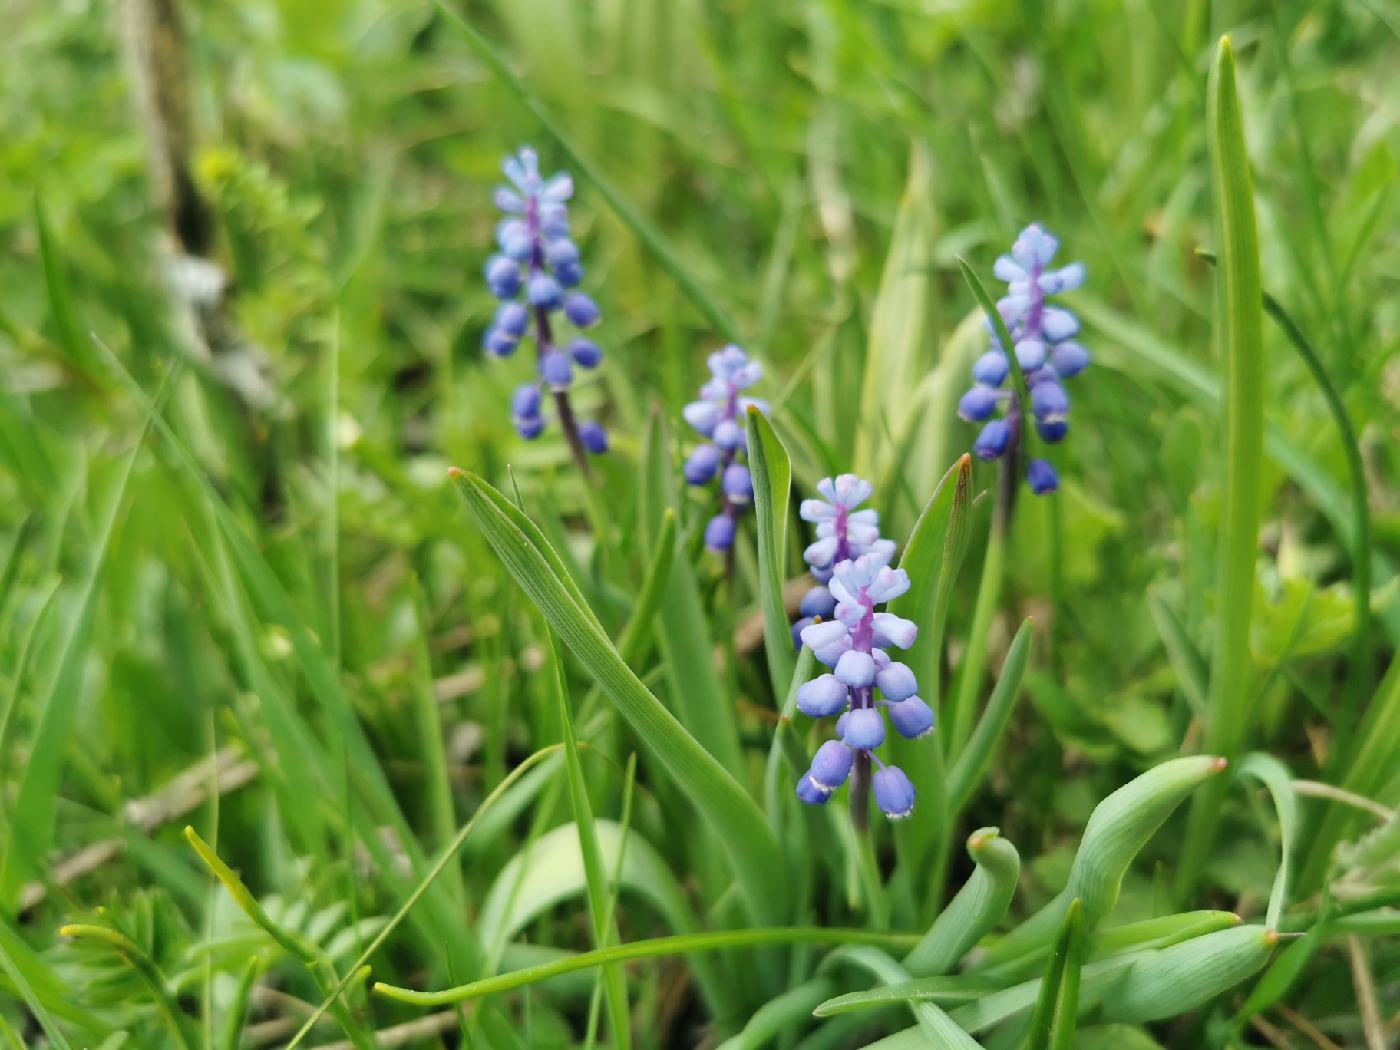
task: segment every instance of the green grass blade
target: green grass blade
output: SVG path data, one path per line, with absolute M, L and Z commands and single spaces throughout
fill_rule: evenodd
M 744 342 L 738 325 L 685 265 L 680 254 L 660 231 L 641 214 L 597 167 L 576 148 L 561 126 L 535 96 L 524 80 L 511 69 L 509 64 L 474 26 L 444 0 L 432 0 L 448 22 L 462 34 L 467 43 L 499 81 L 510 90 L 554 141 L 578 175 L 593 185 L 621 220 L 648 249 L 684 293 L 716 329 L 732 342 Z
M 710 823 L 727 853 L 742 895 L 756 919 L 784 914 L 786 904 L 780 874 L 784 867 L 780 848 L 763 815 L 745 791 L 691 735 L 626 666 L 594 619 L 576 603 L 550 565 L 550 561 L 502 510 L 490 487 L 483 480 L 459 471 L 453 477 L 479 527 L 518 584 L 530 595 L 549 623 L 598 682 L 642 740 L 667 769 L 704 819 Z
M 321 1017 L 338 1003 L 342 994 L 361 972 L 372 956 L 409 914 L 449 863 L 455 863 L 460 849 L 477 825 L 478 820 L 520 779 L 539 762 L 562 750 L 562 745 L 551 745 L 535 752 L 515 767 L 483 800 L 473 815 L 462 827 L 453 841 L 440 854 L 412 892 L 360 954 L 345 976 L 341 978 L 325 999 L 306 1019 L 288 1044 L 285 1050 L 295 1050 L 312 1030 Z
M 1072 1034 L 1077 1003 L 1079 961 L 1075 957 L 1071 967 L 1071 956 L 1082 943 L 1082 908 L 1076 898 L 1070 903 L 1051 951 L 1036 1003 L 1031 1015 L 1025 1050 L 1048 1050 L 1064 1015 L 1063 1008 L 1069 1008 L 1069 1029 Z M 1073 976 L 1068 975 L 1072 968 Z M 1066 992 L 1070 993 L 1067 1001 Z
M 907 999 L 906 1004 L 929 1044 L 947 1050 L 980 1050 L 981 1045 L 953 1021 L 939 1005 L 925 998 Z M 869 946 L 854 946 L 839 949 L 823 964 L 828 968 L 838 963 L 853 963 L 867 970 L 889 987 L 908 983 L 909 975 L 902 966 L 880 950 Z
M 409 582 L 414 616 L 411 691 L 419 748 L 424 766 L 424 785 L 427 798 L 428 822 L 431 830 L 428 840 L 433 850 L 441 850 L 451 841 L 457 826 L 442 717 L 434 691 L 430 650 L 428 637 L 429 621 L 421 585 L 415 576 Z M 460 868 L 454 865 L 446 871 L 445 883 L 453 899 L 461 906 L 466 906 L 466 892 Z
M 0 919 L 0 969 L 43 1029 L 48 1038 L 58 1050 L 72 1050 L 71 1045 L 46 1005 L 34 989 L 21 968 L 11 954 L 10 948 L 15 944 L 24 945 L 4 921 Z
M 86 656 L 99 581 L 104 567 L 119 513 L 124 503 L 134 465 L 144 446 L 144 440 L 171 385 L 167 381 L 148 408 L 139 436 L 119 466 L 116 483 L 103 513 L 90 550 L 87 570 L 74 596 L 72 608 L 63 619 L 62 633 L 56 646 L 51 674 L 38 703 L 36 725 L 14 804 L 12 820 L 0 865 L 0 915 L 14 916 L 20 890 L 46 856 L 54 838 L 57 798 L 73 727 L 82 693 Z M 97 469 L 89 470 L 89 483 L 97 477 Z
M 1011 643 L 998 680 L 981 719 L 948 776 L 948 805 L 952 814 L 959 814 L 970 800 L 985 776 L 1010 719 L 1029 657 L 1033 632 L 1033 622 L 1028 618 L 1021 625 Z
M 671 936 L 631 942 L 555 960 L 521 970 L 434 992 L 423 992 L 380 983 L 373 985 L 374 992 L 395 1000 L 419 1006 L 441 1006 L 524 987 L 563 974 L 616 962 L 726 949 L 798 944 L 862 944 L 899 948 L 910 945 L 912 935 L 874 933 L 868 930 L 827 927 L 754 928 Z
M 1339 433 L 1347 466 L 1352 518 L 1351 559 L 1354 623 L 1348 670 L 1346 699 L 1337 721 L 1337 736 L 1328 760 L 1332 769 L 1345 769 L 1353 736 L 1356 709 L 1370 655 L 1370 635 L 1372 578 L 1371 519 L 1368 484 L 1356 429 L 1340 393 L 1330 377 L 1318 354 L 1297 323 L 1277 298 L 1265 291 L 1263 295 L 1263 309 L 1283 332 L 1289 344 L 1302 360 L 1322 395 Z M 1219 261 L 1213 252 L 1198 250 L 1197 254 L 1215 266 Z
M 1281 855 L 1279 866 L 1269 899 L 1265 921 L 1268 928 L 1277 931 L 1290 888 L 1291 860 L 1298 830 L 1298 811 L 1297 798 L 1292 786 L 1292 775 L 1283 763 L 1269 755 L 1251 752 L 1239 763 L 1238 776 L 1255 778 L 1267 788 L 1273 800 L 1278 819 Z
M 1238 754 L 1247 736 L 1251 693 L 1249 633 L 1254 595 L 1263 445 L 1264 366 L 1260 264 L 1252 185 L 1232 49 L 1228 37 L 1220 41 L 1212 71 L 1208 118 L 1213 190 L 1220 248 L 1217 332 L 1218 350 L 1225 372 L 1225 467 L 1220 541 L 1219 608 L 1212 665 L 1206 748 L 1230 760 Z M 1176 892 L 1182 898 L 1191 890 L 1213 842 L 1226 784 L 1221 780 L 1207 786 L 1194 803 L 1177 875 Z
M 593 813 L 575 739 L 563 668 L 551 634 L 546 632 L 547 657 L 546 672 L 550 677 L 562 727 L 568 788 L 585 875 L 595 946 L 601 948 L 617 938 L 616 927 L 609 914 L 611 896 L 608 878 L 595 830 Z M 627 991 L 621 968 L 613 963 L 602 967 L 604 988 L 614 1040 L 625 1050 L 631 1045 Z
M 790 500 L 792 473 L 789 455 L 764 414 L 751 408 L 747 414 L 748 457 L 754 488 L 754 505 L 758 528 L 758 552 L 761 602 L 764 624 L 764 642 L 774 699 L 784 696 L 791 681 L 795 658 L 787 616 L 782 594 L 785 576 L 788 508 Z
M 72 291 L 63 259 L 56 243 L 43 201 L 36 195 L 34 202 L 34 216 L 51 320 L 57 335 L 59 346 L 73 368 L 88 381 L 95 381 L 101 374 L 92 345 L 86 335 L 85 328 L 74 304 Z

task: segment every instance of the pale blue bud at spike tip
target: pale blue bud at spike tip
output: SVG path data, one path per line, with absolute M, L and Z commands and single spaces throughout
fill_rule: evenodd
M 568 390 L 574 379 L 574 365 L 587 370 L 599 366 L 604 353 L 594 341 L 577 337 L 566 346 L 557 341 L 558 310 L 576 328 L 591 327 L 600 320 L 600 312 L 593 298 L 575 289 L 584 277 L 579 248 L 570 237 L 567 204 L 573 193 L 573 181 L 565 172 L 546 177 L 540 172 L 538 155 L 526 146 L 505 159 L 502 169 L 509 184 L 495 188 L 492 201 L 506 215 L 494 228 L 499 252 L 488 259 L 483 272 L 489 291 L 503 301 L 482 341 L 491 356 L 503 357 L 514 353 L 522 339 L 534 337 L 540 382 L 553 392 L 562 412 L 568 408 Z M 520 411 L 519 392 L 512 404 L 512 420 L 523 437 L 534 438 L 545 428 L 538 401 L 530 413 Z M 575 436 L 585 450 L 599 455 L 609 447 L 606 432 L 597 422 L 579 424 Z
M 987 388 L 998 388 L 1006 379 L 1008 363 L 993 325 L 987 320 L 989 349 L 971 366 L 975 386 L 960 398 L 958 413 L 963 420 L 985 424 L 973 443 L 973 453 L 986 460 L 1000 459 L 1016 443 L 1014 460 L 1028 437 L 1024 419 L 1033 419 L 1035 434 L 1048 445 L 1060 442 L 1068 435 L 1069 397 L 1059 382 L 1081 374 L 1090 364 L 1090 353 L 1073 338 L 1080 332 L 1080 322 L 1071 310 L 1050 301 L 1050 297 L 1081 287 L 1088 273 L 1080 262 L 1054 269 L 1050 267 L 1059 247 L 1058 240 L 1035 223 L 1021 231 L 1009 254 L 997 258 L 994 269 L 997 278 L 1007 283 L 1008 291 L 996 305 L 1010 332 L 1016 357 L 1029 388 L 1031 405 L 1021 405 L 1013 393 L 993 399 Z M 1039 459 L 1026 466 L 1027 485 L 1037 494 L 1054 492 L 1059 483 L 1051 464 Z

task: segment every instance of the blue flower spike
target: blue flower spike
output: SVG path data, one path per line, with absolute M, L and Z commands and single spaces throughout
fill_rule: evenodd
M 499 251 L 485 265 L 486 287 L 502 302 L 482 340 L 485 350 L 494 357 L 511 356 L 528 333 L 537 347 L 538 382 L 518 389 L 512 399 L 512 420 L 521 436 L 532 440 L 544 432 L 544 393 L 552 399 L 560 425 L 581 469 L 587 472 L 586 454 L 601 454 L 609 448 L 606 432 L 597 421 L 577 422 L 568 396 L 575 378 L 575 368 L 596 369 L 603 357 L 601 348 L 589 338 L 577 337 L 563 347 L 556 342 L 555 325 L 562 319 L 578 329 L 590 328 L 600 320 L 600 310 L 588 295 L 574 290 L 584 277 L 578 248 L 570 238 L 567 205 L 574 189 L 568 174 L 541 176 L 536 151 L 526 146 L 505 160 L 502 167 L 508 183 L 495 189 L 493 201 L 504 216 L 495 229 Z
M 724 501 L 722 510 L 708 524 L 705 531 L 706 547 L 719 552 L 731 551 L 736 536 L 739 515 L 753 500 L 752 476 L 744 460 L 746 456 L 744 414 L 751 406 L 766 413 L 766 402 L 748 397 L 745 392 L 762 377 L 762 367 L 737 346 L 730 345 L 708 356 L 711 379 L 701 388 L 699 399 L 686 405 L 682 412 L 686 422 L 707 440 L 692 451 L 683 468 L 686 481 L 693 486 L 707 485 L 718 476 Z
M 911 584 L 904 570 L 890 567 L 895 545 L 879 536 L 877 511 L 859 508 L 873 493 L 868 482 L 849 474 L 823 480 L 817 487 L 822 498 L 803 501 L 800 515 L 817 526 L 818 539 L 808 550 L 808 562 L 829 582 L 806 593 L 801 603 L 805 621 L 794 629 L 828 671 L 797 687 L 797 709 L 814 719 L 838 716 L 835 739 L 824 741 L 795 789 L 799 799 L 810 804 L 824 804 L 838 787 L 853 776 L 855 785 L 875 765 L 869 784 L 878 806 L 892 821 L 910 816 L 916 793 L 907 776 L 896 766 L 885 764 L 874 753 L 887 739 L 886 715 L 893 730 L 909 740 L 925 736 L 934 729 L 934 712 L 917 695 L 918 683 L 910 667 L 889 657 L 888 648 L 907 649 L 917 639 L 917 627 L 906 619 L 875 609 L 905 593 Z
M 990 461 L 1009 456 L 1012 463 L 1020 463 L 1025 415 L 1029 415 L 1041 440 L 1053 445 L 1068 436 L 1070 400 L 1062 383 L 1086 370 L 1091 360 L 1088 351 L 1075 339 L 1081 327 L 1074 313 L 1053 303 L 1050 297 L 1081 287 L 1087 274 L 1080 262 L 1051 269 L 1059 241 L 1036 223 L 1022 230 L 1009 253 L 998 258 L 993 272 L 1008 285 L 1007 293 L 996 305 L 1014 343 L 1012 349 L 1025 376 L 1031 404 L 1024 407 L 1007 381 L 1011 369 L 1006 352 L 989 321 L 990 347 L 972 366 L 974 385 L 959 401 L 958 414 L 965 421 L 983 424 L 972 448 L 977 457 Z M 1058 475 L 1045 459 L 1030 459 L 1025 465 L 1025 479 L 1032 492 L 1042 496 L 1058 489 Z

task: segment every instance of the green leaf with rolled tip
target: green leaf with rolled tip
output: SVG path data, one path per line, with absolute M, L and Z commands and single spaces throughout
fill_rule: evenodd
M 1219 608 L 1213 654 L 1205 747 L 1232 760 L 1244 743 L 1251 699 L 1250 627 L 1254 596 L 1260 508 L 1259 493 L 1263 454 L 1263 410 L 1266 374 L 1262 333 L 1262 292 L 1252 182 L 1230 38 L 1220 39 L 1208 90 L 1208 130 L 1219 255 L 1216 332 L 1217 350 L 1225 375 L 1225 439 L 1219 550 Z M 1194 884 L 1213 842 L 1226 783 L 1220 781 L 1208 786 L 1194 803 L 1176 879 L 1178 897 L 1184 896 Z
M 747 413 L 748 460 L 754 487 L 754 504 L 757 522 L 760 596 L 764 625 L 764 642 L 774 699 L 784 696 L 792 677 L 795 659 L 783 595 L 784 570 L 786 562 L 787 521 L 791 487 L 791 464 L 787 452 L 764 414 L 752 407 Z
M 1021 625 L 1013 639 L 1001 668 L 1001 673 L 983 714 L 966 746 L 958 757 L 948 777 L 948 804 L 953 814 L 959 814 L 970 800 L 985 776 L 1010 719 L 1029 657 L 1033 633 L 1033 622 L 1028 617 Z
M 1071 901 L 1052 948 L 1035 1005 L 1029 1022 L 1026 1045 L 1027 1050 L 1047 1050 L 1052 1045 L 1067 1045 L 1075 1027 L 1080 971 L 1084 939 L 1080 901 Z
M 1071 899 L 1078 898 L 1083 902 L 1086 928 L 1094 929 L 1116 902 L 1124 873 L 1151 836 L 1192 791 L 1227 768 L 1224 759 L 1205 754 L 1169 760 L 1145 772 L 1101 801 L 1092 813 L 1075 856 L 1066 889 L 1050 904 L 994 945 L 988 953 L 985 965 L 1000 964 L 1042 948 L 1050 942 Z
M 1238 776 L 1255 778 L 1266 787 L 1272 797 L 1278 820 L 1281 855 L 1276 877 L 1271 890 L 1265 921 L 1269 928 L 1277 930 L 1290 886 L 1291 859 L 1297 834 L 1298 816 L 1297 798 L 1292 786 L 1292 775 L 1284 764 L 1272 756 L 1261 753 L 1251 753 L 1243 758 L 1238 767 Z
M 755 919 L 783 916 L 787 903 L 783 888 L 783 855 L 761 811 L 734 778 L 699 744 L 623 662 L 595 618 L 583 608 L 552 567 L 553 562 L 514 521 L 497 492 L 476 476 L 456 471 L 453 476 L 476 523 L 518 584 L 527 592 L 551 626 L 599 684 L 648 749 L 659 760 L 715 832 L 727 854 L 741 893 Z
M 545 672 L 549 675 L 562 729 L 568 789 L 579 851 L 582 861 L 595 947 L 602 947 L 619 939 L 616 926 L 609 910 L 611 896 L 609 881 L 596 831 L 592 807 L 578 751 L 563 668 L 551 632 L 546 631 L 545 645 L 547 657 Z M 627 991 L 621 966 L 610 964 L 602 968 L 604 990 L 612 1033 L 619 1047 L 628 1048 L 631 1044 Z
M 1017 884 L 1020 871 L 1020 857 L 1014 845 L 1000 835 L 998 829 L 989 827 L 976 830 L 967 840 L 967 851 L 975 866 L 974 871 L 918 944 L 903 961 L 904 968 L 916 976 L 934 976 L 949 973 L 967 951 L 1004 919 Z
M 1277 932 L 1255 924 L 1224 930 L 1143 955 L 1121 974 L 1103 994 L 1103 1016 L 1107 1021 L 1144 1022 L 1173 1017 L 1193 1009 L 1242 983 L 1263 968 L 1278 943 Z
M 372 987 L 376 993 L 395 1000 L 420 1006 L 446 1005 L 524 987 L 562 975 L 601 966 L 606 963 L 680 955 L 717 950 L 800 944 L 865 944 L 899 949 L 908 945 L 911 939 L 908 935 L 875 933 L 865 929 L 820 927 L 759 927 L 745 929 L 704 932 L 636 941 L 555 959 L 525 969 L 497 975 L 452 988 L 428 992 L 377 983 Z
M 603 172 L 578 150 L 562 126 L 533 93 L 530 87 L 477 29 L 445 0 L 433 0 L 436 6 L 502 84 L 509 89 L 555 142 L 576 174 L 593 185 L 615 213 L 671 276 L 681 290 L 711 323 L 731 341 L 743 342 L 737 324 L 684 263 L 683 257 L 658 228 L 641 214 Z
M 949 1050 L 973 1050 L 982 1046 L 956 1024 L 942 1008 L 928 999 L 908 999 L 904 1002 L 916 1019 L 919 1029 L 931 1045 Z M 867 970 L 886 985 L 905 985 L 910 979 L 907 971 L 896 961 L 879 949 L 868 946 L 849 946 L 838 949 L 824 961 L 823 968 L 831 968 L 840 963 L 857 965 Z

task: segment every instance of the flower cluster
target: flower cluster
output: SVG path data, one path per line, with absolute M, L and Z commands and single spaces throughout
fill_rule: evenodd
M 1013 340 L 1016 358 L 1026 378 L 1035 429 L 1043 441 L 1054 444 L 1067 435 L 1069 400 L 1061 382 L 1081 372 L 1089 365 L 1089 353 L 1073 338 L 1079 331 L 1079 321 L 1071 311 L 1049 303 L 1050 296 L 1079 287 L 1085 278 L 1085 267 L 1077 262 L 1055 270 L 1047 269 L 1058 248 L 1058 240 L 1034 223 L 1021 232 L 1008 255 L 1000 256 L 995 265 L 995 275 L 1009 284 L 1008 293 L 996 306 Z M 972 373 L 976 385 L 960 398 L 958 413 L 966 421 L 986 422 L 973 445 L 973 452 L 989 461 L 1020 450 L 1023 407 L 1014 390 L 1003 389 L 1011 369 L 1007 354 L 989 320 L 990 349 L 973 364 Z M 1044 459 L 1030 459 L 1026 469 L 1027 483 L 1037 495 L 1052 492 L 1059 486 L 1055 469 Z M 1002 404 L 1006 413 L 992 418 Z
M 709 355 L 710 380 L 700 389 L 701 398 L 686 405 L 683 411 L 685 420 L 708 440 L 693 451 L 684 465 L 684 475 L 691 485 L 706 485 L 719 475 L 724 498 L 724 509 L 708 522 L 705 532 L 706 545 L 717 552 L 732 549 L 737 529 L 738 515 L 753 499 L 753 486 L 749 468 L 738 459 L 746 450 L 746 430 L 742 414 L 751 406 L 766 413 L 766 402 L 742 396 L 762 375 L 761 366 L 736 345 L 730 345 Z
M 831 580 L 836 564 L 870 552 L 884 553 L 887 561 L 894 556 L 894 542 L 880 537 L 878 512 L 871 508 L 857 509 L 871 496 L 873 489 L 869 482 L 853 474 L 843 474 L 818 482 L 817 489 L 822 498 L 802 501 L 799 512 L 803 519 L 816 525 L 817 539 L 804 550 L 804 557 L 817 584 L 803 595 L 800 604 L 800 620 L 793 626 L 794 644 L 801 649 L 800 632 L 818 617 L 830 618 L 837 603 L 826 584 Z
M 905 593 L 911 584 L 905 571 L 888 567 L 895 545 L 879 537 L 876 511 L 854 509 L 871 495 L 870 484 L 850 474 L 823 481 L 818 487 L 825 500 L 805 500 L 800 511 L 805 519 L 818 522 L 818 539 L 808 550 L 808 562 L 827 583 L 804 597 L 804 612 L 820 617 L 833 616 L 800 627 L 800 639 L 829 670 L 799 687 L 796 697 L 798 709 L 814 718 L 837 716 L 836 738 L 822 744 L 796 788 L 798 797 L 809 804 L 823 804 L 851 775 L 864 776 L 872 763 L 877 767 L 869 779 L 878 806 L 891 819 L 907 818 L 915 802 L 915 789 L 906 774 L 896 766 L 884 764 L 873 752 L 885 741 L 885 716 L 900 735 L 913 740 L 933 731 L 934 712 L 917 694 L 918 684 L 909 667 L 888 657 L 887 647 L 908 648 L 917 638 L 917 626 L 904 618 L 874 608 Z M 823 593 L 822 609 L 815 608 L 817 590 Z
M 579 336 L 562 348 L 556 343 L 552 325 L 559 313 L 578 330 L 597 324 L 600 309 L 589 296 L 577 289 L 583 275 L 578 248 L 570 238 L 566 201 L 573 195 L 572 178 L 564 172 L 545 178 L 540 175 L 537 154 L 527 146 L 505 160 L 502 170 L 511 185 L 497 187 L 493 200 L 506 217 L 495 227 L 499 252 L 491 256 L 485 267 L 486 284 L 501 304 L 484 338 L 484 348 L 495 357 L 511 356 L 527 333 L 532 334 L 538 350 L 539 381 L 519 386 L 512 397 L 512 417 L 519 434 L 530 440 L 540 435 L 545 425 L 541 410 L 545 389 L 552 394 L 559 420 L 572 447 L 599 454 L 607 450 L 607 434 L 597 422 L 576 423 L 568 398 L 575 366 L 589 370 L 601 363 L 602 351 L 595 341 Z

